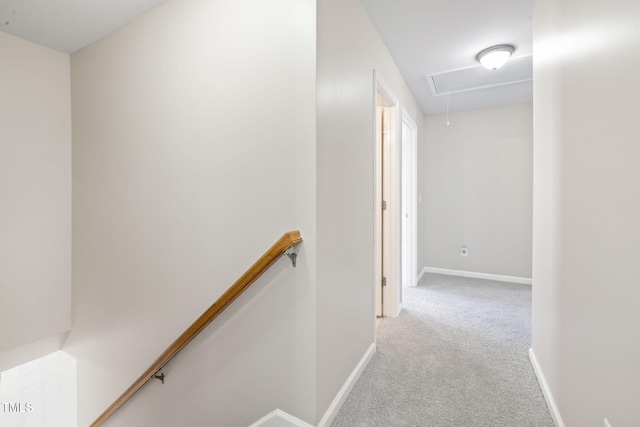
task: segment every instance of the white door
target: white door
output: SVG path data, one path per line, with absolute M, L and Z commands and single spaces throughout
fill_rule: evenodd
M 380 282 L 382 275 L 382 256 L 381 243 L 379 240 L 375 251 L 376 255 L 376 269 L 374 277 L 375 299 L 376 317 L 383 317 L 383 294 Z M 376 160 L 381 158 L 382 134 L 382 106 L 376 106 L 376 126 L 375 130 L 376 144 Z M 381 162 L 378 160 L 375 166 L 375 176 L 377 181 L 377 190 L 381 182 Z M 376 236 L 379 235 L 382 229 L 382 219 L 380 214 L 375 214 L 375 221 Z M 379 189 L 376 193 L 376 209 L 381 205 L 382 201 L 381 191 Z
M 392 285 L 393 279 L 392 264 L 393 260 L 392 258 L 393 254 L 391 249 L 392 235 L 392 220 L 390 215 L 392 211 L 391 184 L 391 129 L 390 118 L 392 113 L 390 107 L 383 107 L 382 112 L 381 121 L 382 125 L 381 134 L 381 186 L 382 190 L 380 207 L 382 216 L 381 233 L 382 258 L 381 262 L 382 270 L 381 274 L 382 278 L 380 285 L 382 300 L 381 316 L 387 316 L 391 314 L 390 297 L 387 286 Z
M 391 239 L 392 225 L 390 204 L 391 186 L 390 174 L 391 168 L 391 152 L 390 123 L 391 111 L 390 107 L 376 106 L 376 135 L 378 151 L 377 156 L 379 160 L 376 175 L 379 181 L 377 185 L 380 190 L 377 199 L 377 208 L 380 212 L 378 224 L 379 236 L 378 265 L 380 269 L 376 286 L 376 316 L 381 317 L 388 316 L 389 294 L 387 290 L 387 284 L 392 278 L 391 268 L 392 260 Z
M 59 351 L 0 373 L 0 426 L 5 427 L 77 427 L 76 365 L 75 360 L 63 352 Z

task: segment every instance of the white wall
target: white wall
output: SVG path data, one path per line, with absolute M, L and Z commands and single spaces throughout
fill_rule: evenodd
M 637 0 L 615 0 L 608 2 L 577 2 L 566 0 L 539 0 L 534 23 L 534 188 L 533 295 L 533 348 L 565 425 L 569 427 L 601 427 L 606 416 L 612 427 L 640 426 L 640 375 L 639 302 L 640 252 L 640 192 L 637 187 L 640 180 L 640 123 L 638 116 L 640 61 L 640 8 Z
M 72 56 L 73 150 L 73 330 L 66 349 L 78 358 L 79 425 L 87 425 L 133 382 L 173 340 L 286 231 L 299 228 L 304 238 L 296 270 L 284 257 L 165 369 L 166 382 L 152 381 L 113 417 L 109 425 L 200 426 L 244 426 L 277 408 L 310 422 L 315 416 L 315 2 L 310 0 L 174 0 Z
M 0 370 L 12 367 L 60 348 L 71 321 L 71 121 L 69 56 L 0 32 L 0 278 Z
M 518 104 L 509 106 L 451 113 L 448 126 L 446 115 L 425 116 L 424 149 L 420 164 L 423 180 L 419 185 L 422 198 L 419 234 L 419 265 L 432 267 L 531 278 L 533 149 L 532 104 Z M 468 246 L 468 257 L 460 256 L 460 246 Z
M 373 69 L 377 70 L 418 124 L 421 134 L 423 116 L 393 61 L 359 1 L 355 0 L 318 0 L 318 26 L 317 175 L 318 276 L 317 281 L 317 414 L 320 419 L 340 388 L 373 341 L 374 303 L 374 144 L 373 130 L 374 84 Z

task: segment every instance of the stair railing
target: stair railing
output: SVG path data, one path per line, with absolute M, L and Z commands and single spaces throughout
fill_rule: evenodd
M 155 378 L 160 379 L 164 382 L 164 374 L 158 375 L 162 368 L 167 364 L 190 342 L 201 332 L 259 277 L 283 255 L 287 255 L 296 267 L 296 254 L 288 251 L 295 245 L 301 242 L 302 238 L 299 231 L 295 230 L 286 233 L 273 245 L 226 291 L 194 322 L 162 353 L 140 377 L 136 380 L 92 423 L 91 427 L 99 427 L 132 397 L 145 384 L 151 379 Z

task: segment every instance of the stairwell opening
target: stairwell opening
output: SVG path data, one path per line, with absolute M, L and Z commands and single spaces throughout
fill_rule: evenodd
M 0 426 L 5 427 L 23 427 L 27 426 L 50 427 L 77 427 L 77 368 L 75 359 L 63 351 L 58 351 L 18 366 L 7 370 L 0 373 Z

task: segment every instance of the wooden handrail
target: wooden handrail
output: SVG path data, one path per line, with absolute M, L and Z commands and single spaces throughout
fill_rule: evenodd
M 291 247 L 301 242 L 302 238 L 299 231 L 295 230 L 286 233 L 270 248 L 225 292 L 190 326 L 167 348 L 145 372 L 93 422 L 90 427 L 99 427 L 137 392 L 145 383 L 151 379 L 220 314 L 245 290 L 273 264 Z

